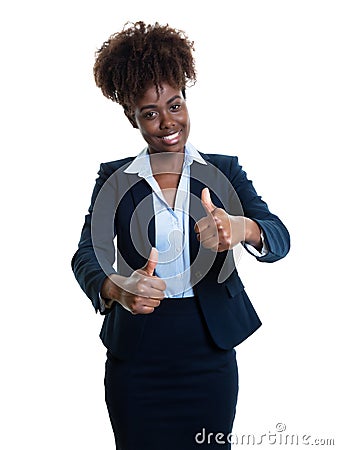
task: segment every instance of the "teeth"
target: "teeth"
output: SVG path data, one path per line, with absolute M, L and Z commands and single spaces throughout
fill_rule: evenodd
M 169 141 L 172 140 L 176 139 L 179 135 L 180 132 L 177 132 L 171 135 L 165 136 L 161 139 Z

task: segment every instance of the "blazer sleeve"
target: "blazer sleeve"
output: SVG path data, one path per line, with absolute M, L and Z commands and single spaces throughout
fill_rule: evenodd
M 85 221 L 82 230 L 78 248 L 71 261 L 71 266 L 76 279 L 80 286 L 92 303 L 96 311 L 105 314 L 111 311 L 111 309 L 102 310 L 100 299 L 100 293 L 102 286 L 107 274 L 102 268 L 96 256 L 92 240 L 92 215 L 95 202 L 100 191 L 107 180 L 113 172 L 109 166 L 109 163 L 102 163 L 100 167 L 93 192 L 88 213 L 85 217 Z M 112 266 L 115 260 L 111 260 L 111 273 L 116 273 Z M 113 242 L 110 243 L 113 247 Z
M 262 231 L 268 248 L 268 253 L 264 256 L 256 257 L 258 261 L 265 262 L 274 262 L 286 256 L 290 248 L 290 236 L 288 230 L 279 218 L 269 210 L 268 206 L 257 193 L 250 179 L 249 181 L 246 173 L 239 164 L 237 157 L 233 157 L 231 163 L 229 180 L 238 196 L 243 210 L 244 216 L 253 220 L 258 224 Z

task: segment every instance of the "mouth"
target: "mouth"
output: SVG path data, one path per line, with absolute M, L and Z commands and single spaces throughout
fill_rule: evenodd
M 161 140 L 166 143 L 172 144 L 177 142 L 178 141 L 180 136 L 182 132 L 182 129 L 174 133 L 172 133 L 168 135 L 161 137 Z

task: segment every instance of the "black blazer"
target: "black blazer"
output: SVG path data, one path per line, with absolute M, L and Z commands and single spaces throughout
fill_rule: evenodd
M 191 164 L 190 175 L 190 223 L 189 238 L 191 266 L 191 280 L 195 294 L 198 298 L 210 333 L 217 346 L 223 349 L 233 348 L 254 332 L 261 323 L 247 295 L 237 272 L 232 251 L 217 253 L 203 248 L 197 240 L 193 229 L 195 222 L 206 215 L 200 201 L 202 188 L 209 187 L 213 204 L 223 208 L 230 214 L 243 215 L 256 221 L 263 232 L 268 249 L 268 254 L 257 259 L 263 262 L 273 262 L 282 258 L 288 253 L 290 245 L 289 233 L 278 217 L 270 212 L 267 205 L 256 192 L 252 184 L 239 164 L 237 157 L 233 157 L 215 154 L 201 154 L 208 165 L 202 165 L 195 161 Z M 115 272 L 113 266 L 116 257 L 117 273 L 128 276 L 135 270 L 145 266 L 151 247 L 155 245 L 155 224 L 151 189 L 144 179 L 139 178 L 137 174 L 127 174 L 123 171 L 128 167 L 134 158 L 127 158 L 122 160 L 101 164 L 98 178 L 93 193 L 89 213 L 86 217 L 78 248 L 72 260 L 72 269 L 82 289 L 91 300 L 96 311 L 100 310 L 99 292 L 106 276 Z M 117 358 L 126 359 L 134 355 L 147 322 L 147 315 L 133 315 L 116 302 L 111 309 L 104 311 L 105 317 L 100 336 L 104 344 Z M 117 241 L 116 250 L 113 240 L 115 236 Z

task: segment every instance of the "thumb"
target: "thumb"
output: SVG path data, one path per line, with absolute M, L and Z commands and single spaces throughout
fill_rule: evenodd
M 154 247 L 152 247 L 148 260 L 143 270 L 146 271 L 149 276 L 152 276 L 155 270 L 158 260 L 158 252 L 156 248 Z
M 202 191 L 201 196 L 201 201 L 204 208 L 207 213 L 212 213 L 216 208 L 216 206 L 212 203 L 210 195 L 210 192 L 208 188 L 204 188 Z

